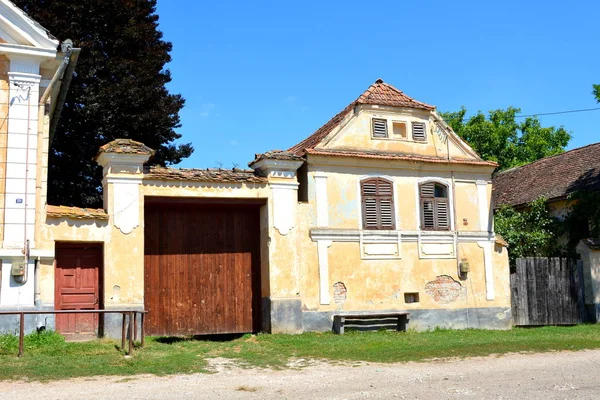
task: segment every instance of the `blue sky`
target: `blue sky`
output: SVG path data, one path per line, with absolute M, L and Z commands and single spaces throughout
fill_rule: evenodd
M 173 43 L 170 90 L 185 97 L 187 106 L 181 111 L 183 141 L 193 143 L 195 151 L 180 167 L 244 166 L 258 153 L 273 149 L 286 149 L 309 135 L 359 95 L 379 77 L 415 98 L 437 106 L 440 111 L 454 111 L 464 105 L 470 112 L 517 106 L 526 114 L 598 107 L 591 93 L 593 83 L 600 83 L 600 36 L 597 17 L 600 13 L 600 2 L 596 1 L 447 1 L 301 1 L 297 2 L 158 0 L 158 13 L 164 38 Z M 600 141 L 600 111 L 541 117 L 544 125 L 563 126 L 573 134 L 569 149 Z

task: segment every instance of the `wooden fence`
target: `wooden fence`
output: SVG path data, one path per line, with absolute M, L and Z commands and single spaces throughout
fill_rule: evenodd
M 568 325 L 584 322 L 585 312 L 583 272 L 582 262 L 563 258 L 538 258 L 530 257 L 517 259 L 516 266 L 516 272 L 511 273 L 511 288 L 513 325 L 518 326 L 551 325 Z

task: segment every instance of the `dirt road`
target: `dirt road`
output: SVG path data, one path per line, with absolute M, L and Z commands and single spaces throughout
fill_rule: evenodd
M 474 358 L 465 360 L 435 361 L 426 363 L 337 365 L 325 363 L 317 363 L 309 367 L 279 371 L 236 368 L 225 360 L 216 360 L 212 365 L 217 373 L 160 377 L 149 376 L 89 378 L 47 383 L 0 382 L 0 399 L 124 399 L 368 399 L 527 399 L 600 399 L 600 351 L 582 351 L 541 354 L 519 354 L 497 357 Z

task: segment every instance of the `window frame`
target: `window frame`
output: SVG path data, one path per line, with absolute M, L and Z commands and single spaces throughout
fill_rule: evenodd
M 450 208 L 451 200 L 450 185 L 434 180 L 429 180 L 418 183 L 418 187 L 419 211 L 420 229 L 426 231 L 448 231 L 452 230 L 452 213 Z M 425 227 L 425 203 L 430 201 L 433 205 L 433 227 Z M 439 205 L 444 204 L 446 211 L 447 225 L 440 227 L 440 222 Z M 433 184 L 433 195 L 423 195 L 423 187 L 428 184 Z M 435 193 L 436 191 L 436 185 L 443 187 L 445 191 L 445 197 L 436 197 Z
M 411 137 L 412 141 L 417 142 L 423 143 L 427 143 L 427 126 L 426 122 L 416 121 L 412 121 L 411 124 Z M 415 125 L 422 125 L 423 127 L 423 137 L 422 139 L 416 138 L 414 133 L 415 129 Z
M 388 125 L 388 121 L 386 118 L 372 117 L 371 120 L 371 138 L 373 139 L 382 140 L 389 139 L 390 137 L 389 129 Z M 383 122 L 385 125 L 385 136 L 376 136 L 375 133 L 375 125 L 376 121 Z
M 359 190 L 361 206 L 361 214 L 362 218 L 361 225 L 361 229 L 366 230 L 396 230 L 396 214 L 394 198 L 395 196 L 395 189 L 393 180 L 381 177 L 367 177 L 360 180 L 359 185 Z M 367 209 L 367 200 L 374 199 L 376 206 L 376 226 L 368 226 Z M 382 200 L 389 200 L 390 225 L 384 224 L 381 212 L 381 206 Z M 376 190 L 375 194 L 365 194 L 365 184 L 369 183 L 376 183 Z M 381 193 L 379 187 L 381 184 L 385 184 L 389 185 L 389 191 L 387 192 Z

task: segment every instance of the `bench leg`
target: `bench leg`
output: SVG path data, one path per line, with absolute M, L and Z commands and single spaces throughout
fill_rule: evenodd
M 407 328 L 408 319 L 407 316 L 403 315 L 404 316 L 398 316 L 397 329 L 397 331 L 400 331 L 405 332 Z
M 345 320 L 343 317 L 335 316 L 334 317 L 333 329 L 335 334 L 344 334 L 344 324 Z

